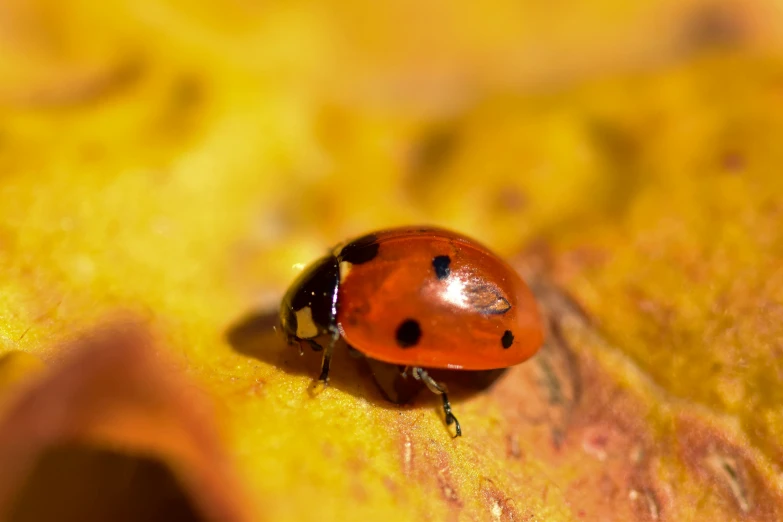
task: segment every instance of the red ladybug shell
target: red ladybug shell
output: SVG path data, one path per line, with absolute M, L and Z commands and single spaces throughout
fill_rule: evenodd
M 470 239 L 447 230 L 403 228 L 376 233 L 335 249 L 335 256 L 340 262 L 340 280 L 337 298 L 337 323 L 340 333 L 347 343 L 368 357 L 393 364 L 434 368 L 477 370 L 497 369 L 521 363 L 536 353 L 543 342 L 541 319 L 533 294 L 513 268 L 485 247 Z

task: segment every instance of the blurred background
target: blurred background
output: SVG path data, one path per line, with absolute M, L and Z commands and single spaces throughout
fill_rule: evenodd
M 121 310 L 139 319 L 174 366 L 215 404 L 220 446 L 250 494 L 248 520 L 447 519 L 597 520 L 697 519 L 695 515 L 770 520 L 778 516 L 783 430 L 779 388 L 783 307 L 781 134 L 783 130 L 783 5 L 777 0 L 552 1 L 294 2 L 139 0 L 101 3 L 84 0 L 3 0 L 0 4 L 0 260 L 5 275 L 0 287 L 2 354 L 23 354 L 19 375 L 61 360 L 68 344 Z M 399 413 L 335 386 L 328 401 L 311 402 L 303 393 L 317 367 L 316 357 L 302 373 L 283 370 L 288 353 L 278 346 L 270 357 L 249 357 L 230 348 L 224 333 L 245 311 L 273 309 L 297 270 L 331 245 L 372 229 L 424 222 L 458 230 L 486 243 L 524 269 L 533 265 L 584 309 L 612 357 L 583 339 L 569 341 L 581 368 L 601 368 L 597 381 L 632 394 L 645 408 L 606 398 L 604 412 L 575 417 L 576 434 L 542 457 L 533 443 L 494 432 L 535 430 L 504 409 L 513 392 L 463 400 L 461 422 L 486 427 L 466 449 L 432 442 L 445 437 L 427 401 Z M 579 477 L 608 458 L 591 443 L 638 429 L 644 447 L 661 457 L 643 481 L 621 466 L 609 494 Z M 710 428 L 687 431 L 705 448 L 723 447 L 721 455 L 678 453 L 676 421 L 683 408 L 690 415 L 708 415 Z M 451 463 L 451 478 L 409 470 L 410 446 L 425 447 L 418 462 Z M 526 457 L 505 466 L 477 449 L 481 444 Z M 386 427 L 408 422 L 402 443 Z M 678 472 L 696 480 L 692 490 L 679 488 Z M 316 445 L 312 440 L 314 425 L 324 425 Z M 691 511 L 693 498 L 704 498 L 699 511 Z M 555 498 L 537 495 L 550 484 Z

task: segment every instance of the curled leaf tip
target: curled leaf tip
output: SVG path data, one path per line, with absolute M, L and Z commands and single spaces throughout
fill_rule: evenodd
M 187 515 L 184 520 L 245 520 L 237 481 L 217 434 L 209 403 L 155 348 L 153 339 L 136 324 L 120 323 L 90 333 L 59 350 L 67 355 L 55 363 L 11 403 L 0 418 L 0 512 L 0 519 L 27 520 L 43 519 L 106 520 L 114 513 L 156 513 Z

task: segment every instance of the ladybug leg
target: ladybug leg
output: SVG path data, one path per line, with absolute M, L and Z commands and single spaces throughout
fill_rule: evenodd
M 323 348 L 321 345 L 316 342 L 311 340 L 307 340 L 307 342 L 311 348 L 312 350 L 317 352 L 322 350 Z M 300 345 L 300 351 L 301 349 L 301 343 Z M 300 355 L 302 354 L 301 352 Z
M 335 328 L 330 332 L 331 336 L 327 345 L 323 352 L 321 368 L 321 373 L 319 377 L 320 384 L 324 387 L 328 385 L 330 366 L 334 346 L 339 337 L 339 331 Z
M 432 378 L 423 368 L 415 367 L 412 372 L 414 378 L 423 382 L 431 392 L 442 396 L 443 406 L 445 415 L 445 419 L 447 426 L 455 423 L 455 428 L 456 434 L 454 438 L 462 436 L 461 427 L 459 421 L 453 414 L 447 393 L 448 393 L 447 387 L 443 383 L 439 383 Z
M 446 418 L 446 422 L 447 426 L 453 423 L 455 424 L 455 431 L 456 433 L 453 438 L 460 437 L 462 433 L 460 424 L 457 418 L 453 415 L 450 403 L 448 399 L 447 393 L 441 394 L 443 403 L 443 407 Z

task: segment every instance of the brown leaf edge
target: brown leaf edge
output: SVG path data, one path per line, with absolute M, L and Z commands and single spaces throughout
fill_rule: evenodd
M 130 507 L 138 513 L 154 511 L 157 518 L 164 515 L 160 509 L 180 498 L 176 519 L 241 521 L 249 520 L 239 482 L 219 440 L 213 412 L 203 393 L 183 376 L 172 361 L 157 351 L 150 335 L 136 322 L 123 320 L 99 329 L 52 352 L 67 354 L 41 376 L 28 383 L 4 408 L 0 426 L 0 520 L 32 519 L 32 514 L 18 512 L 29 508 L 29 484 L 38 481 L 37 498 L 32 499 L 33 513 L 47 513 L 45 506 L 50 505 L 52 510 L 64 508 L 56 502 L 63 501 L 81 512 L 78 519 L 89 516 L 99 519 L 109 512 L 122 513 L 122 520 L 128 520 Z M 61 489 L 72 492 L 79 483 L 97 488 L 89 503 L 106 502 L 102 516 L 96 506 L 74 506 L 75 498 L 64 498 Z M 128 504 L 143 502 L 150 495 L 169 495 L 152 508 Z M 107 493 L 103 485 L 117 477 L 117 470 L 127 481 Z M 66 513 L 56 512 L 57 520 L 70 520 Z M 139 486 L 136 497 L 130 498 L 134 483 Z

